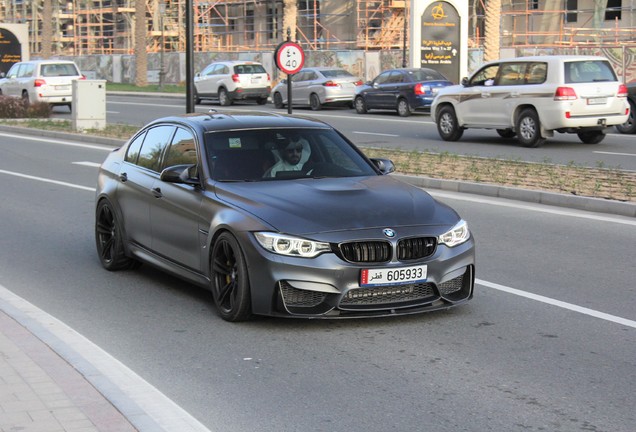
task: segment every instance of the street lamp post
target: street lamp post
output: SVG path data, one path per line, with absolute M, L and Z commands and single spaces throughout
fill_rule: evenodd
M 165 46 L 165 35 L 164 22 L 165 4 L 162 2 L 160 6 L 160 21 L 161 35 L 160 42 L 161 40 L 160 55 L 160 61 L 159 82 L 159 89 L 163 91 L 165 72 L 164 56 Z

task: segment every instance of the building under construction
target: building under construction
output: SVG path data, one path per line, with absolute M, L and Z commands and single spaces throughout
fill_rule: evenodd
M 403 49 L 406 40 L 410 0 L 188 0 L 193 7 L 193 47 L 195 51 L 270 51 L 286 37 L 286 29 L 291 28 L 294 37 L 308 49 L 378 50 Z M 29 23 L 31 56 L 55 55 L 70 56 L 101 54 L 132 54 L 135 46 L 135 16 L 145 16 L 147 30 L 147 52 L 183 52 L 186 48 L 185 14 L 186 0 L 144 0 L 144 5 L 138 5 L 136 0 L 0 0 L 0 23 Z M 501 17 L 500 39 L 502 47 L 605 45 L 633 44 L 636 39 L 635 14 L 636 0 L 469 0 L 469 45 L 477 48 L 483 43 L 485 10 L 499 4 Z M 145 9 L 136 15 L 136 6 L 141 6 Z

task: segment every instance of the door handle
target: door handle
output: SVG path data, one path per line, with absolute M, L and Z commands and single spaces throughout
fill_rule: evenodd
M 157 198 L 162 198 L 162 196 L 163 196 L 160 188 L 158 187 L 151 189 L 153 195 Z
M 121 173 L 119 176 L 121 182 L 126 182 L 128 180 L 127 177 L 127 173 Z

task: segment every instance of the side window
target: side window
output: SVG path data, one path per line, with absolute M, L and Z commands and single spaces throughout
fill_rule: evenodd
M 300 72 L 298 73 L 293 75 L 292 78 L 292 82 L 298 82 L 303 81 L 305 80 L 306 72 Z
M 137 164 L 137 162 L 141 147 L 144 139 L 147 133 L 142 133 L 133 140 L 128 147 L 128 149 L 124 160 L 133 164 Z
M 176 133 L 172 139 L 172 143 L 167 151 L 161 168 L 163 169 L 170 166 L 185 164 L 197 165 L 197 155 L 194 135 L 189 131 L 178 127 Z
M 521 85 L 525 84 L 526 66 L 528 65 L 525 63 L 505 63 L 501 65 L 499 71 L 499 75 L 497 79 L 496 85 L 502 86 L 509 85 Z
M 34 65 L 29 63 L 24 63 L 19 70 L 18 74 L 18 78 L 30 77 L 33 75 Z
M 533 63 L 528 65 L 526 75 L 526 80 L 527 84 L 541 84 L 545 82 L 547 75 L 547 63 Z
M 499 68 L 499 64 L 491 65 L 485 67 L 476 73 L 471 79 L 469 83 L 472 86 L 493 85 Z
M 16 77 L 19 69 L 21 65 L 20 63 L 16 63 L 10 68 L 7 74 L 7 77 L 10 78 Z
M 396 84 L 403 83 L 404 81 L 404 76 L 401 72 L 395 71 L 394 71 L 391 76 L 391 83 L 398 83 Z
M 386 72 L 384 73 L 383 73 L 376 78 L 374 84 L 379 84 L 379 85 L 388 83 L 389 82 L 390 72 Z
M 138 159 L 137 165 L 159 172 L 161 156 L 168 145 L 175 131 L 175 127 L 166 125 L 164 126 L 158 126 L 153 128 L 148 131 L 144 140 Z

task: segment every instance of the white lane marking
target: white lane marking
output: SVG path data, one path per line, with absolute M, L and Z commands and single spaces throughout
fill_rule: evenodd
M 621 156 L 627 156 L 636 157 L 636 154 L 630 153 L 611 152 L 601 151 L 593 151 L 593 153 L 600 154 L 612 155 Z
M 77 162 L 72 162 L 72 164 L 85 166 L 94 167 L 99 167 L 102 165 L 99 163 L 92 162 L 86 161 L 81 161 Z
M 0 174 L 5 174 L 9 175 L 47 183 L 55 184 L 72 188 L 95 192 L 97 190 L 94 188 L 77 185 L 70 183 L 45 178 L 33 176 L 5 170 L 0 169 Z
M 505 198 L 494 199 L 484 198 L 469 195 L 460 192 L 454 193 L 440 192 L 424 188 L 432 196 L 456 200 L 461 201 L 478 203 L 518 209 L 579 218 L 636 226 L 636 220 L 633 218 L 622 219 L 618 217 L 606 216 L 590 213 L 585 213 L 581 211 L 564 210 L 553 208 L 546 204 L 519 204 L 512 201 L 508 202 Z
M 366 132 L 356 131 L 352 131 L 353 134 L 373 135 L 374 135 L 390 137 L 399 137 L 399 135 L 393 134 L 378 133 Z
M 483 286 L 505 292 L 515 295 L 558 307 L 611 322 L 634 328 L 636 328 L 636 321 L 623 318 L 573 304 L 550 298 L 494 283 L 478 279 L 474 282 Z
M 72 147 L 76 147 L 99 150 L 106 151 L 113 151 L 113 146 L 104 145 L 82 144 L 75 142 L 68 141 L 51 138 L 41 138 L 33 136 L 25 136 L 8 133 L 0 133 L 0 136 L 3 136 L 11 138 L 24 139 L 24 140 L 42 142 L 50 144 L 57 144 L 64 145 Z M 82 136 L 78 136 L 78 140 L 82 139 Z
M 141 432 L 157 431 L 212 432 L 167 396 L 107 352 L 67 325 L 6 288 L 0 284 L 0 309 L 17 321 L 50 347 L 76 369 L 121 412 Z

